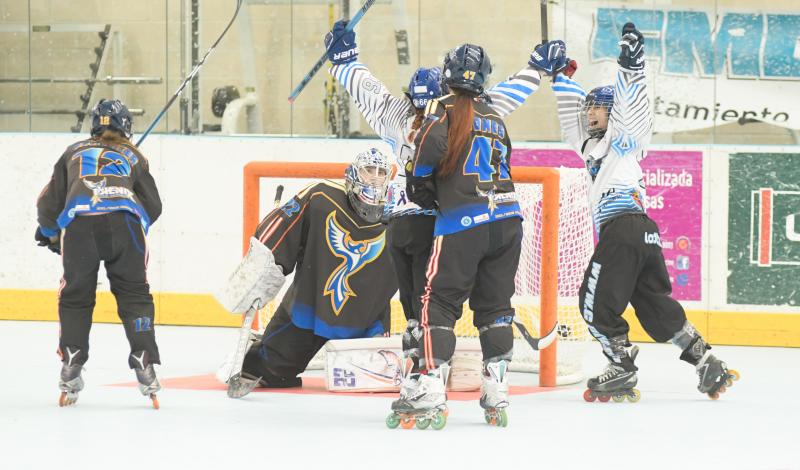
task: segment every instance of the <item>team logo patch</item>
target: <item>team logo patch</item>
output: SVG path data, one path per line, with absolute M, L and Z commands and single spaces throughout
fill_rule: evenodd
M 350 277 L 359 271 L 365 266 L 379 257 L 385 246 L 385 234 L 381 233 L 378 237 L 361 241 L 353 240 L 349 232 L 338 223 L 335 217 L 335 210 L 326 217 L 326 238 L 329 248 L 334 255 L 344 261 L 333 270 L 328 278 L 322 295 L 330 295 L 333 312 L 338 316 L 349 298 L 357 296 L 348 283 Z

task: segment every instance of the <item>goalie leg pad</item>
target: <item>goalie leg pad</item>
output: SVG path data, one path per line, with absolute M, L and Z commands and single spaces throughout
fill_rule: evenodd
M 257 310 L 263 307 L 275 297 L 285 282 L 283 270 L 280 266 L 276 265 L 273 253 L 256 238 L 251 237 L 248 251 L 238 267 L 230 277 L 223 293 L 214 295 L 218 300 L 229 312 L 238 314 L 246 312 L 253 304 Z

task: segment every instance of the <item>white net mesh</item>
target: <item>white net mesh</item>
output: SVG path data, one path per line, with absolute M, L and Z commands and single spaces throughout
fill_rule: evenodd
M 589 178 L 584 170 L 560 168 L 560 205 L 558 281 L 558 312 L 557 381 L 558 385 L 578 382 L 583 379 L 582 370 L 583 357 L 590 339 L 586 326 L 580 315 L 577 298 L 584 271 L 593 252 L 593 241 L 591 215 L 588 205 Z M 526 326 L 533 336 L 539 337 L 539 298 L 541 286 L 541 252 L 542 186 L 537 184 L 517 184 L 516 188 L 525 218 L 523 225 L 524 234 L 520 263 L 516 278 L 516 294 L 513 301 L 517 317 Z M 515 328 L 514 357 L 511 366 L 512 371 L 538 372 L 539 362 L 539 353 L 531 349 Z M 478 342 L 478 333 L 472 323 L 472 313 L 465 304 L 464 312 L 455 329 L 460 347 L 476 347 L 472 342 Z M 398 301 L 393 300 L 391 332 L 399 335 L 405 330 L 406 322 Z M 262 331 L 274 312 L 277 303 L 273 302 L 259 313 L 259 327 Z M 262 200 L 268 200 L 278 182 L 269 178 L 262 186 Z M 309 369 L 322 369 L 325 363 L 323 350 L 309 364 Z

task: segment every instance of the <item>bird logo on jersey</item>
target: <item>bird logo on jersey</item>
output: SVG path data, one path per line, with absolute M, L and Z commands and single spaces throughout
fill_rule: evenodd
M 342 263 L 333 270 L 326 283 L 323 295 L 331 295 L 331 303 L 334 313 L 338 316 L 348 299 L 357 295 L 349 286 L 349 278 L 365 266 L 378 258 L 385 247 L 385 233 L 381 233 L 378 237 L 372 239 L 359 241 L 353 240 L 349 233 L 339 224 L 335 217 L 335 210 L 326 217 L 326 238 L 330 250 L 337 257 L 343 259 Z

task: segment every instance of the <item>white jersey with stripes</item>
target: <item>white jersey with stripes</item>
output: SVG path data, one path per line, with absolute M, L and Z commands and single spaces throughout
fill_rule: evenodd
M 355 60 L 347 64 L 335 65 L 328 70 L 333 75 L 351 96 L 370 127 L 391 147 L 396 158 L 397 170 L 396 175 L 390 187 L 387 211 L 393 217 L 414 214 L 434 215 L 434 210 L 426 211 L 410 201 L 406 196 L 405 165 L 414 155 L 414 139 L 417 133 L 410 128 L 415 118 L 415 108 L 406 96 L 397 97 L 392 95 L 384 84 L 372 74 L 365 65 Z M 497 84 L 486 92 L 491 100 L 490 106 L 503 118 L 521 106 L 529 96 L 538 90 L 541 77 L 537 70 L 531 67 L 526 67 L 506 80 Z
M 622 213 L 645 212 L 645 187 L 639 162 L 647 156 L 647 147 L 651 139 L 653 123 L 644 71 L 635 72 L 620 68 L 617 72 L 614 86 L 614 100 L 607 131 L 602 139 L 590 138 L 586 124 L 580 115 L 586 96 L 585 90 L 576 82 L 561 74 L 556 76 L 553 87 L 558 103 L 558 114 L 564 139 L 581 155 L 587 167 L 600 165 L 590 191 L 590 196 L 595 227 L 598 231 L 603 222 Z

